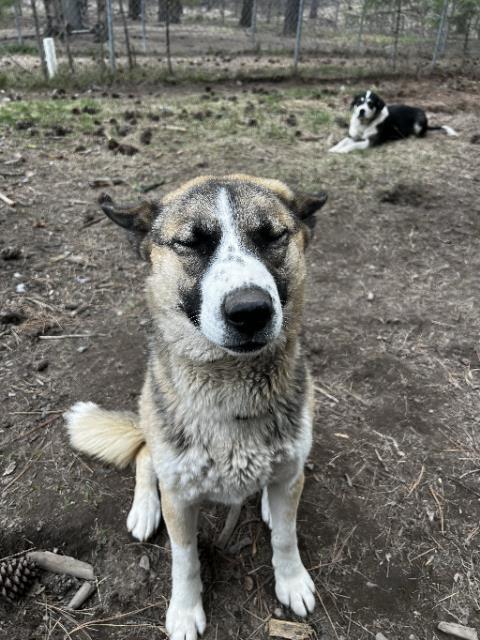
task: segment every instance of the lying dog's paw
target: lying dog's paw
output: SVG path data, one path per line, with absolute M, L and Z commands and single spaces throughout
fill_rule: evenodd
M 271 515 L 269 503 L 268 498 L 268 492 L 267 488 L 264 488 L 262 493 L 261 506 L 261 513 L 263 522 L 271 529 L 272 528 Z
M 304 617 L 313 611 L 315 604 L 314 592 L 315 590 L 314 584 L 306 569 L 301 565 L 298 569 L 288 576 L 275 572 L 275 590 L 278 600 L 283 604 L 291 608 L 296 615 Z
M 161 509 L 159 496 L 157 491 L 146 490 L 140 494 L 135 495 L 133 503 L 127 519 L 127 528 L 136 539 L 140 541 L 146 541 L 156 531 L 160 523 L 161 517 Z
M 206 626 L 206 619 L 201 600 L 191 608 L 187 608 L 178 606 L 172 601 L 168 609 L 166 617 L 166 629 L 169 636 L 170 640 L 197 640 L 198 634 L 203 634 Z

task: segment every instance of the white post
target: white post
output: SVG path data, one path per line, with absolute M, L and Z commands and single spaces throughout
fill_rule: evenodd
M 53 37 L 43 38 L 43 44 L 45 56 L 49 78 L 53 78 L 56 74 L 58 70 L 58 64 L 56 54 L 55 43 Z

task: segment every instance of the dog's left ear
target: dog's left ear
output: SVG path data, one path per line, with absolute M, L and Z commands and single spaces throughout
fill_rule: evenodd
M 324 206 L 329 196 L 324 192 L 320 192 L 316 194 L 299 193 L 297 192 L 294 197 L 291 207 L 294 214 L 301 222 L 302 230 L 304 237 L 305 245 L 308 245 L 313 236 L 316 220 L 315 213 Z
M 149 201 L 144 201 L 134 205 L 122 205 L 115 203 L 108 194 L 104 193 L 99 196 L 98 202 L 104 213 L 114 222 L 127 230 L 131 242 L 141 257 L 148 258 L 148 253 L 149 243 L 147 240 L 154 221 L 161 209 L 160 204 Z

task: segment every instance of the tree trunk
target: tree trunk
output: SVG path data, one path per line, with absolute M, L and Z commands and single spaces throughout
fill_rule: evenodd
M 165 22 L 166 24 L 168 18 L 169 24 L 178 24 L 181 22 L 181 18 L 183 11 L 182 3 L 181 0 L 159 0 L 158 11 L 158 18 L 159 22 Z
M 67 27 L 74 30 L 78 30 L 83 28 L 82 11 L 81 4 L 79 0 L 62 0 L 61 7 L 64 16 L 64 20 Z
M 334 27 L 335 31 L 338 31 L 339 27 L 339 17 L 341 0 L 336 0 L 335 6 L 335 10 Z
M 241 14 L 239 22 L 239 26 L 248 28 L 252 25 L 253 9 L 254 0 L 243 0 Z
M 128 0 L 128 17 L 133 20 L 137 20 L 140 19 L 141 13 L 141 4 L 140 0 Z
M 107 16 L 106 11 L 106 0 L 97 0 L 97 19 L 96 23 L 93 28 L 94 38 L 95 42 L 105 42 L 108 38 Z
M 367 9 L 367 6 L 368 0 L 363 0 L 362 12 L 361 14 L 357 39 L 357 47 L 359 50 L 362 44 L 364 28 L 365 21 Z
M 309 19 L 317 19 L 318 16 L 319 0 L 311 0 L 309 16 Z
M 296 34 L 299 17 L 299 12 L 300 0 L 287 0 L 285 10 L 283 31 L 283 35 L 290 36 Z
M 440 51 L 442 39 L 448 12 L 449 0 L 444 0 L 444 3 L 441 17 L 437 33 L 437 35 L 432 61 L 432 67 L 435 67 Z
M 58 34 L 59 30 L 58 20 L 56 19 L 54 3 L 53 0 L 43 0 L 44 7 L 45 11 L 45 15 L 46 23 L 43 34 L 44 37 L 49 37 L 54 36 Z

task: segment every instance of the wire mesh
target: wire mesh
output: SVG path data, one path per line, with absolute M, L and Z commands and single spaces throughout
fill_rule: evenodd
M 118 67 L 164 68 L 166 73 L 205 74 L 228 77 L 257 76 L 262 74 L 293 73 L 297 70 L 320 71 L 331 76 L 340 75 L 349 57 L 349 67 L 358 67 L 360 71 L 381 66 L 395 70 L 414 70 L 438 64 L 455 62 L 478 68 L 480 51 L 480 0 L 424 0 L 417 2 L 406 0 L 362 0 L 349 2 L 345 0 L 0 0 L 0 73 L 13 65 L 31 71 L 38 69 L 41 49 L 36 36 L 35 15 L 40 38 L 54 37 L 57 49 L 57 58 L 73 72 L 88 66 L 109 68 L 114 74 Z

